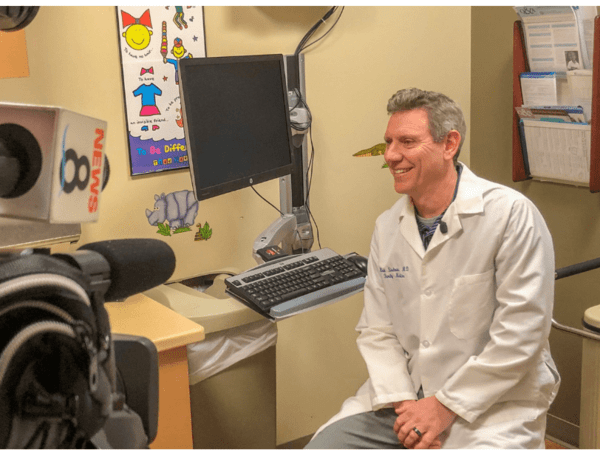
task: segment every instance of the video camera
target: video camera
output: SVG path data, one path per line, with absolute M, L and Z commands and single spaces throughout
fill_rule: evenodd
M 104 301 L 118 301 L 164 283 L 174 272 L 176 258 L 167 243 L 153 239 L 128 239 L 88 243 L 72 253 L 50 255 L 50 250 L 31 248 L 0 232 L 0 394 L 0 448 L 146 448 L 156 437 L 158 414 L 158 359 L 155 344 L 143 337 L 112 334 Z M 57 108 L 0 103 L 0 218 L 0 228 L 14 221 L 20 225 L 44 223 L 50 229 L 57 224 L 79 224 L 96 220 L 102 191 L 108 180 L 108 161 L 104 155 L 105 122 Z

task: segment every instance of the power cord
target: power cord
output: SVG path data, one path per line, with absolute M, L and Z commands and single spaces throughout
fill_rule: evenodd
M 307 171 L 308 178 L 307 183 L 307 190 L 304 203 L 310 217 L 309 224 L 312 231 L 313 227 L 312 222 L 316 231 L 318 244 L 320 249 L 322 248 L 320 240 L 320 234 L 317 222 L 309 206 L 309 199 L 312 182 L 312 178 L 314 170 L 314 144 L 312 136 L 312 115 L 308 106 L 303 98 L 301 92 L 297 89 L 293 89 L 298 99 L 295 105 L 291 108 L 290 112 L 299 107 L 305 108 L 308 115 L 308 119 L 304 126 L 297 123 L 292 123 L 292 128 L 300 132 L 308 132 L 310 136 L 311 150 L 311 156 L 308 164 Z M 320 26 L 338 10 L 339 6 L 333 6 L 319 21 L 314 24 L 301 40 L 297 46 L 294 55 L 298 55 L 304 50 L 320 41 L 331 32 L 341 18 L 345 7 L 342 6 L 339 14 L 335 21 L 327 31 L 319 38 L 312 42 L 308 43 L 311 38 Z
M 304 100 L 298 88 L 294 88 L 294 92 L 296 95 L 297 100 L 295 105 L 290 108 L 290 114 L 296 109 L 300 107 L 306 110 L 307 114 L 307 120 L 302 124 L 298 122 L 291 122 L 291 126 L 293 129 L 302 133 L 308 130 L 312 123 L 312 115 L 310 109 L 307 104 Z
M 320 249 L 322 248 L 320 240 L 320 235 L 318 226 L 317 222 L 312 213 L 309 206 L 309 200 L 310 192 L 312 184 L 312 179 L 314 168 L 314 145 L 312 137 L 312 128 L 310 128 L 309 133 L 311 145 L 311 155 L 308 166 L 307 171 L 308 176 L 307 191 L 305 201 L 305 206 L 308 212 L 310 217 L 314 223 L 316 231 L 317 237 L 317 242 Z M 309 219 L 309 223 L 312 230 L 312 226 Z
M 300 42 L 297 47 L 294 54 L 297 55 L 304 50 L 324 38 L 335 26 L 339 20 L 343 12 L 345 7 L 342 7 L 340 14 L 337 19 L 327 32 L 322 36 L 318 39 L 309 44 L 307 44 L 308 41 L 316 31 L 332 14 L 338 10 L 338 6 L 334 6 L 316 23 L 311 28 L 305 35 Z
M 250 185 L 250 186 L 255 193 L 262 199 L 276 210 L 278 211 L 281 216 L 285 215 L 283 213 L 283 212 L 274 205 L 263 196 L 255 189 L 253 185 Z

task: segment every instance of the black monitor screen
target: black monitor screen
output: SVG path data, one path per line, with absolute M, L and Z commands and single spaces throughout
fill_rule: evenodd
M 197 200 L 201 200 L 289 174 L 292 170 L 291 133 L 283 59 L 283 55 L 262 55 L 254 56 L 197 58 L 179 60 L 180 82 L 180 95 L 183 113 L 187 148 L 193 185 Z

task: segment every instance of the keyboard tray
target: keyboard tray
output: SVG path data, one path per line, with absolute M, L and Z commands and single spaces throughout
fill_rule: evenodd
M 310 253 L 293 255 L 289 257 L 277 259 L 225 280 L 227 294 L 273 321 L 279 320 L 338 301 L 363 290 L 366 278 L 366 274 L 355 266 L 352 262 L 327 247 Z

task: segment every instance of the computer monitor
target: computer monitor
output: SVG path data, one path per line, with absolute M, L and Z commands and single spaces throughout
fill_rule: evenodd
M 179 61 L 180 97 L 183 115 L 187 149 L 194 192 L 199 201 L 290 174 L 293 170 L 293 156 L 284 62 L 282 55 L 260 55 L 256 56 L 214 57 L 183 59 Z

